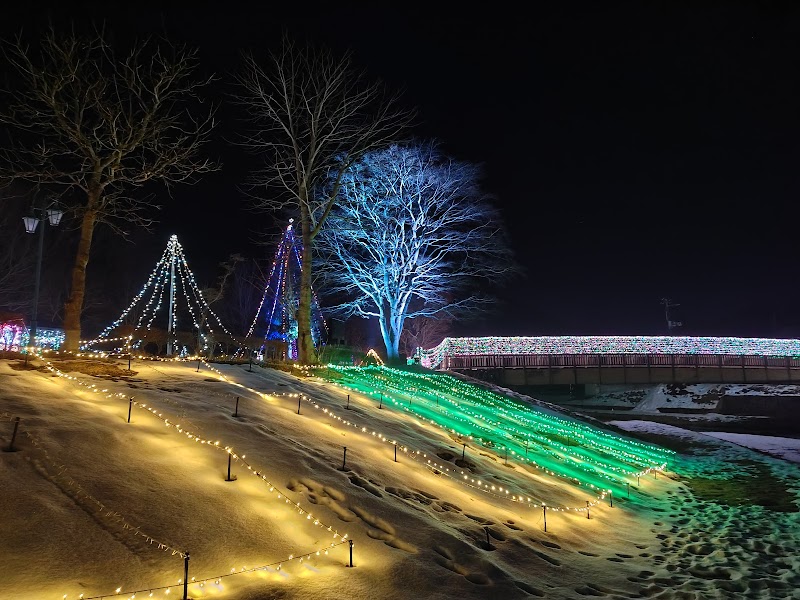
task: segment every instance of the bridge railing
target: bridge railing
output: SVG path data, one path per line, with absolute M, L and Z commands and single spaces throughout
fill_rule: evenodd
M 540 368 L 641 367 L 661 368 L 666 367 L 766 368 L 800 368 L 800 357 L 756 356 L 708 354 L 524 354 L 509 354 L 507 355 L 486 355 L 444 356 L 441 368 L 446 369 Z

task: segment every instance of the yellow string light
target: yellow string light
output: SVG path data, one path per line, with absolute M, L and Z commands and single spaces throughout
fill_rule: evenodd
M 251 473 L 259 478 L 269 486 L 269 493 L 273 493 L 279 488 L 259 471 L 253 469 L 252 465 L 245 461 L 245 455 L 238 456 L 231 447 L 220 447 L 218 439 L 214 441 L 202 438 L 189 431 L 179 429 L 180 425 L 172 423 L 155 409 L 144 404 L 133 401 L 132 405 L 147 411 L 164 422 L 166 426 L 178 429 L 189 438 L 218 450 L 223 450 L 232 455 L 235 460 L 244 464 Z M 108 398 L 130 399 L 127 395 L 120 393 L 112 393 L 105 389 L 100 389 L 94 384 L 88 384 L 57 369 L 51 362 L 45 360 L 45 367 L 56 376 L 72 381 L 86 388 L 91 392 L 104 394 Z M 349 534 L 340 532 L 316 518 L 311 522 L 316 526 L 325 528 L 332 533 L 334 541 L 324 548 L 327 555 L 327 549 L 337 546 L 348 541 Z M 136 527 L 128 525 L 123 519 L 123 528 L 128 529 L 133 529 L 137 535 L 141 535 L 158 544 L 160 549 L 172 550 L 172 556 L 179 555 L 185 559 L 186 554 L 159 542 L 143 533 Z M 277 499 L 284 499 L 285 503 L 291 505 L 301 515 L 307 515 L 305 520 L 312 520 L 312 515 L 303 509 L 298 502 L 290 500 L 285 493 L 278 492 Z M 145 589 L 135 591 L 134 594 L 145 591 L 167 589 L 167 586 L 150 586 Z M 252 572 L 280 563 L 272 563 L 252 569 L 243 569 L 243 572 Z M 89 600 L 105 596 L 95 596 L 84 599 Z M 205 578 L 209 578 L 230 576 L 228 574 Z M 119 594 L 122 588 L 116 590 L 115 594 Z M 91 497 L 96 502 L 100 502 Z
M 600 490 L 597 498 L 580 507 L 553 506 L 520 494 L 511 494 L 509 489 L 486 483 L 478 479 L 471 478 L 463 471 L 456 473 L 456 469 L 452 469 L 428 457 L 426 453 L 412 450 L 407 446 L 400 446 L 405 454 L 436 475 L 444 475 L 450 479 L 494 497 L 512 502 L 523 503 L 533 507 L 546 507 L 554 512 L 584 512 L 597 505 L 607 496 L 610 490 Z M 359 433 L 368 435 L 386 443 L 397 445 L 397 441 L 376 431 L 342 418 L 332 410 L 324 407 L 304 394 L 294 393 L 266 393 L 255 390 L 231 379 L 209 364 L 201 357 L 194 357 L 187 360 L 198 360 L 207 368 L 216 374 L 219 380 L 248 391 L 264 399 L 277 396 L 300 397 L 304 398 L 327 417 L 352 428 Z M 244 455 L 239 456 L 228 446 L 220 447 L 219 440 L 209 440 L 187 431 L 178 424 L 173 424 L 154 408 L 134 401 L 133 405 L 148 411 L 163 421 L 167 427 L 174 428 L 196 442 L 226 451 L 238 462 L 242 462 L 248 470 L 268 485 L 271 494 L 278 488 L 260 472 L 247 463 Z M 62 372 L 51 363 L 45 360 L 45 367 L 57 376 L 67 379 L 87 388 L 91 392 L 104 394 L 108 398 L 114 397 L 128 399 L 127 395 L 120 393 L 111 393 L 107 388 L 99 389 L 96 384 L 88 384 L 75 377 Z M 285 493 L 277 492 L 277 499 L 293 506 L 301 516 L 307 515 L 305 520 L 312 520 L 312 515 L 308 513 L 296 502 L 289 500 Z M 276 571 L 281 569 L 282 561 L 259 567 L 226 574 L 216 577 L 220 578 L 243 572 L 252 572 L 277 565 Z M 324 548 L 324 553 L 328 555 L 328 549 L 347 542 L 348 534 L 340 534 L 333 529 L 333 538 L 340 537 L 340 541 L 331 543 L 329 547 Z M 164 359 L 144 356 L 140 359 L 167 362 L 179 362 L 180 358 Z M 170 589 L 166 586 L 138 590 L 133 593 L 156 590 L 164 590 L 167 595 Z M 645 469 L 637 475 L 663 470 L 666 465 Z M 327 527 L 328 532 L 332 531 L 331 527 L 314 518 L 312 522 L 315 526 Z M 299 369 L 303 375 L 311 375 L 310 369 Z M 336 383 L 332 384 L 347 389 L 355 390 Z M 288 560 L 303 559 L 292 555 Z M 103 597 L 96 596 L 85 600 Z M 305 556 L 310 559 L 311 554 Z
M 446 476 L 455 482 L 501 500 L 528 505 L 530 507 L 540 508 L 545 506 L 554 512 L 586 512 L 587 508 L 586 504 L 578 506 L 559 506 L 555 504 L 548 504 L 544 501 L 532 499 L 529 495 L 519 493 L 511 494 L 510 490 L 499 486 L 494 486 L 473 478 L 460 479 L 467 476 L 463 470 L 456 476 L 456 470 L 430 459 L 425 452 L 412 450 L 407 446 L 403 446 L 402 451 L 411 458 L 433 473 Z M 398 442 L 376 431 L 350 421 L 337 415 L 330 409 L 323 407 L 306 395 L 295 393 L 274 393 L 266 394 L 232 380 L 204 360 L 200 363 L 216 374 L 223 381 L 251 392 L 265 398 L 269 396 L 278 397 L 302 397 L 317 409 L 321 409 L 324 414 L 344 425 L 353 428 L 356 432 L 373 436 L 383 442 L 391 444 Z M 595 488 L 597 496 L 589 501 L 588 508 L 599 506 L 607 497 L 611 490 Z M 328 382 L 333 385 L 354 392 L 358 390 L 333 382 Z M 554 472 L 542 469 L 546 473 L 551 476 L 558 476 Z

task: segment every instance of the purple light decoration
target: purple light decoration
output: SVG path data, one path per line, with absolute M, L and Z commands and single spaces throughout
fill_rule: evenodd
M 6 322 L 0 322 L 0 350 L 7 351 L 19 351 L 27 342 L 27 330 L 23 323 L 19 321 L 8 321 Z
M 302 259 L 302 243 L 294 235 L 292 218 L 290 220 L 276 252 L 258 309 L 246 337 L 252 336 L 262 310 L 266 318 L 266 329 L 264 340 L 278 340 L 286 342 L 288 358 L 297 359 L 297 322 L 295 316 L 299 302 L 300 278 Z M 312 288 L 312 336 L 315 345 L 319 345 L 322 328 L 327 328 L 321 313 L 317 297 Z

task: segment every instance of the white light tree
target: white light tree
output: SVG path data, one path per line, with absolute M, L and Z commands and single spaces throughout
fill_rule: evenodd
M 155 181 L 166 185 L 195 182 L 200 174 L 217 169 L 217 165 L 200 155 L 214 125 L 214 108 L 209 102 L 203 107 L 200 95 L 211 78 L 196 77 L 197 50 L 144 40 L 121 54 L 107 39 L 103 30 L 85 38 L 72 32 L 62 35 L 51 30 L 32 48 L 18 38 L 3 45 L 4 63 L 14 83 L 3 90 L 0 119 L 11 142 L 0 149 L 0 179 L 25 181 L 59 191 L 79 222 L 79 237 L 71 274 L 70 292 L 64 307 L 65 350 L 78 350 L 86 284 L 86 273 L 95 227 L 104 223 L 123 235 L 127 226 L 148 226 L 158 205 L 141 188 Z
M 246 58 L 244 68 L 237 77 L 242 89 L 238 99 L 249 115 L 252 127 L 242 143 L 254 152 L 263 156 L 265 166 L 254 177 L 254 186 L 265 189 L 269 195 L 256 199 L 256 206 L 268 210 L 285 211 L 298 220 L 303 250 L 297 319 L 299 361 L 305 365 L 317 361 L 312 335 L 312 261 L 315 240 L 337 200 L 340 180 L 354 161 L 370 150 L 384 146 L 393 141 L 412 121 L 414 113 L 399 107 L 397 96 L 391 95 L 381 83 L 368 81 L 364 73 L 355 68 L 349 54 L 337 59 L 327 51 L 311 47 L 299 47 L 284 35 L 281 50 L 270 55 L 263 66 L 252 55 Z M 318 194 L 329 175 L 333 183 Z
M 396 361 L 399 356 L 399 343 L 406 320 L 423 317 L 450 317 L 480 308 L 489 298 L 477 289 L 498 281 L 513 270 L 513 262 L 500 224 L 499 215 L 479 186 L 480 169 L 474 164 L 452 160 L 441 153 L 434 142 L 394 146 L 365 154 L 341 179 L 339 197 L 318 240 L 323 261 L 326 292 L 347 299 L 334 307 L 342 314 L 378 318 L 389 361 Z

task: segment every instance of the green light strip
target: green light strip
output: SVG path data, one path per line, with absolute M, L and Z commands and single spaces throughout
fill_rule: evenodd
M 623 491 L 628 483 L 651 471 L 663 469 L 672 453 L 667 450 L 618 436 L 586 424 L 549 414 L 527 404 L 443 374 L 421 374 L 383 367 L 344 367 L 329 365 L 324 373 L 333 381 L 351 389 L 376 397 L 383 395 L 387 406 L 401 409 L 456 435 L 470 440 L 503 456 L 507 448 L 508 459 L 531 466 L 578 486 L 599 492 L 608 489 L 618 493 Z

